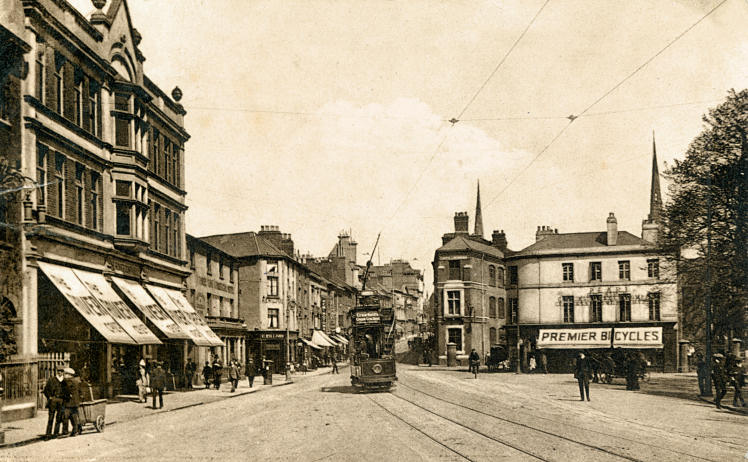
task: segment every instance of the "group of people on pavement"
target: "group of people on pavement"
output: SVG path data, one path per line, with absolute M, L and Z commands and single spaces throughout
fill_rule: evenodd
M 136 382 L 138 390 L 138 403 L 147 403 L 147 399 L 148 395 L 152 395 L 152 408 L 156 409 L 156 399 L 158 396 L 159 405 L 158 409 L 163 408 L 163 394 L 167 381 L 167 376 L 166 372 L 163 368 L 163 363 L 159 361 L 151 361 L 148 364 L 144 358 L 139 361 Z
M 746 371 L 740 358 L 732 354 L 726 356 L 722 353 L 716 353 L 713 357 L 713 363 L 711 373 L 712 382 L 715 393 L 715 404 L 718 409 L 722 408 L 721 402 L 727 393 L 727 388 L 731 385 L 734 390 L 733 402 L 732 403 L 734 407 L 745 407 L 745 401 L 742 395 L 742 389 L 745 384 Z M 706 363 L 700 353 L 697 357 L 697 373 L 699 380 L 700 393 L 703 395 L 707 394 L 706 379 L 707 369 Z
M 63 435 L 75 436 L 81 433 L 81 424 L 79 420 L 78 409 L 84 398 L 82 394 L 82 382 L 72 368 L 60 366 L 56 368 L 55 375 L 48 379 L 43 389 L 43 393 L 47 400 L 48 416 L 45 438 L 54 438 Z M 70 431 L 68 426 L 72 427 Z

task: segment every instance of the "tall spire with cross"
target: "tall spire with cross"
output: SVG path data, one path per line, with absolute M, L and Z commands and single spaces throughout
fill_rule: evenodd
M 481 205 L 480 198 L 480 185 L 478 179 L 477 188 L 477 200 L 476 205 L 475 220 L 474 235 L 478 236 L 482 238 L 484 234 L 483 231 L 483 226 Z
M 656 147 L 654 129 L 653 132 L 653 147 L 652 168 L 652 172 L 650 196 L 650 212 L 649 210 L 648 220 L 652 222 L 660 222 L 662 205 L 661 191 L 660 189 L 659 174 L 657 162 Z

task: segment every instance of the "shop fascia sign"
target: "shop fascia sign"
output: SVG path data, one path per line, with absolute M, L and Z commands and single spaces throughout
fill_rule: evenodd
M 631 327 L 599 328 L 571 329 L 541 329 L 538 335 L 537 348 L 570 349 L 601 348 L 662 348 L 662 326 L 654 327 Z

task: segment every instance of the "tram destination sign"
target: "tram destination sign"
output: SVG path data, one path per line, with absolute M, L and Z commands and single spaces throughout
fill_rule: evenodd
M 362 311 L 354 313 L 353 322 L 358 325 L 377 324 L 381 322 L 379 313 L 376 311 Z

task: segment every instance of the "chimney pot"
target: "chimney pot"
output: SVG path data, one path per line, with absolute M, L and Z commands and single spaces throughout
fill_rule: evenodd
M 615 246 L 617 243 L 618 230 L 617 229 L 617 220 L 615 217 L 613 212 L 610 212 L 608 217 L 606 221 L 607 227 L 607 246 Z

